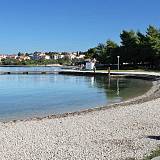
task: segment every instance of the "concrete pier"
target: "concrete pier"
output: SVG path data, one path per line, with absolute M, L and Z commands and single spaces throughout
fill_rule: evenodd
M 82 75 L 88 76 L 92 76 L 101 75 L 108 76 L 108 71 L 97 71 L 95 72 L 91 71 L 87 71 L 71 70 L 62 70 L 58 71 L 0 71 L 0 75 L 6 75 L 8 74 L 13 75 L 17 74 L 20 75 L 25 74 L 30 75 L 37 74 L 35 75 L 44 74 L 56 74 L 73 75 L 79 75 L 84 76 Z M 111 72 L 109 73 L 111 77 L 118 76 L 132 78 L 139 78 L 151 80 L 156 80 L 160 78 L 160 73 L 144 72 Z

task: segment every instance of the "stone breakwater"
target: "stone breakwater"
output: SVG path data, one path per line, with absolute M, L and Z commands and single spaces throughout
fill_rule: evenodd
M 33 119 L 25 121 L 18 121 L 14 122 L 0 123 L 0 160 L 51 160 L 55 159 L 59 160 L 82 159 L 93 160 L 97 159 L 104 160 L 123 160 L 133 158 L 138 159 L 142 159 L 145 155 L 149 153 L 160 145 L 160 141 L 150 137 L 160 136 L 160 107 L 159 88 L 160 87 L 159 82 L 154 82 L 152 89 L 143 96 L 126 102 L 121 104 L 117 104 L 110 108 L 106 109 L 103 107 L 100 109 L 94 109 L 89 112 L 89 111 L 72 114 L 67 114 L 67 116 L 61 116 L 58 118 L 55 116 L 51 116 L 41 119 Z

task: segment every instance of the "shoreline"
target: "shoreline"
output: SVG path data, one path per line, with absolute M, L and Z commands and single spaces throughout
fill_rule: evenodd
M 122 75 L 122 73 L 117 75 L 115 73 L 110 77 L 120 76 L 128 78 L 133 78 L 144 79 L 150 81 L 152 81 L 152 86 L 147 92 L 142 95 L 134 97 L 135 98 L 130 98 L 121 102 L 115 103 L 110 104 L 101 106 L 93 107 L 88 109 L 80 110 L 72 112 L 68 112 L 56 114 L 50 114 L 46 116 L 38 116 L 30 117 L 23 119 L 16 119 L 10 120 L 0 121 L 0 123 L 8 123 L 13 122 L 15 123 L 20 121 L 24 121 L 40 120 L 48 118 L 49 119 L 61 118 L 65 117 L 78 115 L 85 114 L 90 113 L 88 112 L 93 112 L 103 110 L 107 110 L 111 108 L 127 105 L 138 104 L 145 102 L 150 101 L 157 98 L 160 98 L 160 91 L 158 91 L 158 89 L 155 88 L 160 88 L 160 80 L 155 80 L 158 78 L 160 78 L 160 76 L 154 75 L 150 75 L 144 76 L 143 74 L 138 76 L 133 74 L 134 75 L 125 75 L 127 74 Z M 79 72 L 75 72 L 76 73 L 75 75 L 76 77 L 77 73 L 79 74 Z M 69 76 L 71 72 L 72 71 L 69 71 Z M 68 71 L 64 73 L 67 74 L 68 72 Z M 103 72 L 102 75 L 104 74 Z M 158 92 L 157 94 L 157 90 Z
M 88 109 L 80 110 L 72 112 L 68 112 L 57 114 L 52 114 L 45 116 L 40 117 L 40 116 L 31 117 L 23 119 L 18 119 L 6 121 L 1 121 L 0 123 L 5 123 L 3 124 L 10 123 L 14 122 L 14 123 L 22 121 L 20 122 L 22 122 L 38 120 L 49 119 L 63 118 L 65 117 L 79 115 L 84 115 L 90 112 L 97 112 L 103 110 L 107 110 L 113 108 L 115 108 L 127 105 L 141 104 L 142 103 L 151 101 L 155 99 L 160 98 L 160 80 L 152 80 L 152 87 L 145 93 L 142 95 L 132 98 L 130 98 L 121 102 L 117 103 L 110 104 L 102 106 L 93 107 Z M 149 79 L 147 80 L 151 80 L 149 76 Z

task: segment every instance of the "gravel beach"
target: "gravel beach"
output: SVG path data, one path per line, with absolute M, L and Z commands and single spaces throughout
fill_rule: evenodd
M 65 160 L 78 160 L 82 159 L 93 160 L 125 160 L 133 158 L 138 160 L 142 158 L 160 145 L 160 140 L 156 140 L 153 136 L 160 136 L 160 98 L 153 98 L 148 101 L 137 103 L 127 103 L 116 105 L 118 106 L 105 109 L 97 110 L 85 113 L 70 115 L 58 118 L 51 118 L 47 117 L 42 119 L 34 119 L 14 122 L 0 123 L 0 160 Z M 156 89 L 157 85 L 152 88 Z

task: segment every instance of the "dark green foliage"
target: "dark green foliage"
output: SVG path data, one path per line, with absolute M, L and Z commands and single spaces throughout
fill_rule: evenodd
M 2 59 L 1 62 L 1 64 L 6 65 L 16 65 L 20 62 L 18 60 L 10 58 L 5 58 L 7 59 Z
M 132 30 L 129 31 L 123 30 L 120 35 L 121 41 L 121 45 L 118 46 L 114 41 L 109 40 L 104 44 L 99 44 L 97 47 L 89 49 L 86 55 L 88 57 L 86 58 L 91 58 L 95 57 L 100 62 L 98 63 L 107 64 L 116 64 L 117 62 L 117 56 L 120 56 L 120 60 L 121 66 L 123 62 L 124 63 L 134 66 L 135 68 L 138 66 L 142 66 L 148 68 L 159 68 L 160 66 L 160 30 L 153 26 L 149 26 L 147 29 L 146 33 L 144 34 L 140 32 L 136 32 Z
M 65 58 L 57 60 L 52 59 L 46 60 L 42 59 L 38 60 L 26 60 L 20 61 L 17 59 L 8 58 L 6 59 L 2 59 L 1 62 L 2 65 L 40 65 L 55 64 L 67 64 L 65 65 L 71 64 L 71 61 L 69 59 Z
M 67 65 L 71 65 L 72 62 L 71 61 L 68 57 L 64 57 L 66 58 L 59 59 L 56 61 L 60 64 Z

